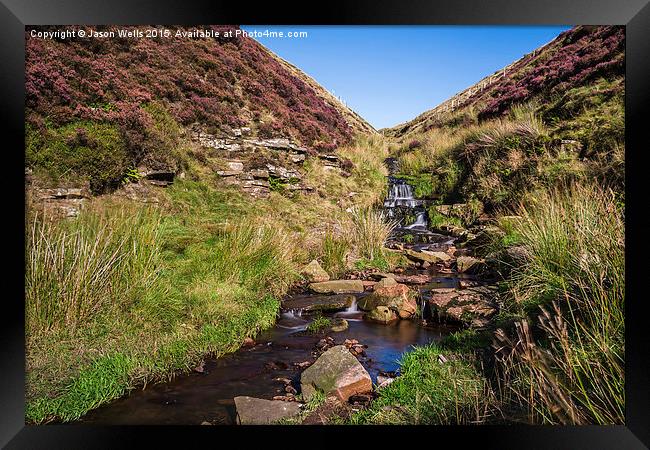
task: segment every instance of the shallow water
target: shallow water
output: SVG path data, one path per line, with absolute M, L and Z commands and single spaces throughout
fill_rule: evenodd
M 243 348 L 232 354 L 206 361 L 203 373 L 194 373 L 180 376 L 171 382 L 148 386 L 143 390 L 135 390 L 128 396 L 92 411 L 81 419 L 79 423 L 124 425 L 131 424 L 199 424 L 205 421 L 215 424 L 235 424 L 234 397 L 242 395 L 270 399 L 277 395 L 284 395 L 284 384 L 276 378 L 288 378 L 293 380 L 293 386 L 299 390 L 300 386 L 299 379 L 301 370 L 292 364 L 314 360 L 312 353 L 316 344 L 324 335 L 312 335 L 302 331 L 314 316 L 296 311 L 283 312 L 274 327 L 259 334 L 256 338 L 257 344 L 251 348 Z M 457 328 L 441 324 L 423 326 L 420 320 L 402 320 L 388 325 L 378 324 L 362 320 L 362 312 L 355 311 L 354 305 L 346 310 L 324 315 L 332 317 L 345 317 L 349 323 L 348 331 L 326 333 L 340 345 L 347 339 L 355 339 L 367 346 L 365 357 L 361 357 L 360 361 L 368 371 L 374 383 L 380 371 L 393 371 L 399 369 L 399 358 L 413 346 L 436 342 Z

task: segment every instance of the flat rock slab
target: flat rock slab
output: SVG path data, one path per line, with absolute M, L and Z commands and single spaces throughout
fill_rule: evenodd
M 395 280 L 399 283 L 408 284 L 425 284 L 429 283 L 433 281 L 435 277 L 433 275 L 425 274 L 414 274 L 412 275 L 395 276 Z
M 245 396 L 239 396 L 234 398 L 239 423 L 243 425 L 261 425 L 272 424 L 282 419 L 297 416 L 300 412 L 300 404 L 296 402 L 292 402 L 273 400 L 268 400 Z
M 456 262 L 457 270 L 459 273 L 478 274 L 487 270 L 486 264 L 484 260 L 476 258 L 469 256 L 458 256 Z
M 308 368 L 301 374 L 301 387 L 303 396 L 306 401 L 310 400 L 317 390 L 321 391 L 327 395 L 333 395 L 342 402 L 346 401 L 353 395 L 372 391 L 372 382 L 370 376 L 366 370 L 344 345 L 337 345 L 327 350 Z
M 308 286 L 313 292 L 324 294 L 333 294 L 356 293 L 363 293 L 365 289 L 362 280 L 333 280 L 329 281 L 316 283 L 312 283 Z
M 379 281 L 385 278 L 396 278 L 396 275 L 392 273 L 376 272 L 368 274 L 370 275 L 368 276 Z
M 447 253 L 439 251 L 426 251 L 428 250 L 416 251 L 408 248 L 405 252 L 406 256 L 419 261 L 429 262 L 434 264 L 440 262 L 444 262 L 449 260 L 452 258 Z
M 388 286 L 393 286 L 398 284 L 395 278 L 389 277 L 385 277 L 387 278 L 383 278 L 374 285 L 374 289 L 376 289 Z
M 306 311 L 334 311 L 344 309 L 350 307 L 355 299 L 355 296 L 350 294 L 339 294 L 335 295 L 309 295 L 285 299 L 282 307 L 286 310 L 298 310 L 300 309 Z

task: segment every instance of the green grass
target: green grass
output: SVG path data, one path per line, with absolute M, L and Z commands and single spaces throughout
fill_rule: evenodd
M 221 354 L 237 349 L 243 338 L 273 324 L 279 303 L 277 299 L 297 277 L 292 247 L 286 245 L 287 239 L 281 230 L 242 219 L 229 223 L 237 211 L 239 199 L 188 181 L 171 188 L 172 205 L 169 211 L 152 211 L 122 204 L 112 205 L 102 201 L 98 207 L 86 209 L 76 220 L 58 222 L 31 221 L 32 238 L 27 247 L 28 263 L 26 277 L 28 346 L 28 397 L 27 420 L 37 423 L 53 420 L 74 420 L 90 409 L 120 396 L 137 385 L 167 378 L 175 372 L 189 370 L 206 354 Z
M 368 261 L 377 261 L 383 259 L 385 255 L 384 246 L 392 230 L 396 227 L 396 222 L 387 221 L 382 211 L 370 208 L 353 208 L 351 215 L 351 220 L 349 232 L 352 243 L 359 249 L 359 256 Z
M 348 178 L 329 172 L 320 182 L 327 196 L 298 195 L 288 198 L 272 192 L 269 199 L 254 200 L 235 188 L 212 186 L 200 181 L 178 180 L 165 190 L 159 205 L 151 209 L 109 196 L 93 199 L 78 218 L 56 222 L 35 220 L 30 212 L 28 228 L 26 287 L 27 335 L 27 422 L 32 423 L 75 420 L 93 408 L 124 395 L 133 388 L 169 379 L 178 373 L 189 371 L 207 355 L 218 356 L 238 349 L 243 339 L 274 323 L 282 294 L 299 279 L 298 269 L 313 257 L 323 261 L 332 275 L 344 272 L 348 252 L 360 255 L 362 240 L 352 242 L 341 234 L 319 234 L 314 230 L 358 226 L 334 203 L 344 192 L 358 192 L 352 200 L 362 205 L 373 204 L 380 196 L 374 190 L 383 173 L 381 141 L 359 142 L 354 160 L 356 172 Z M 379 174 L 370 184 L 358 175 L 370 173 Z
M 430 229 L 440 229 L 441 227 L 452 226 L 463 227 L 463 222 L 460 218 L 453 216 L 447 216 L 437 211 L 435 205 L 428 208 L 429 224 Z
M 482 348 L 489 347 L 491 340 L 490 332 L 480 331 L 470 328 L 452 333 L 441 340 L 438 345 L 442 349 L 453 352 L 462 353 L 472 353 L 474 350 Z
M 332 325 L 332 321 L 328 318 L 320 315 L 317 315 L 313 320 L 306 328 L 307 331 L 313 333 L 317 333 L 322 331 L 328 328 Z
M 326 397 L 324 393 L 320 390 L 316 389 L 308 402 L 304 403 L 304 405 L 298 416 L 282 419 L 276 423 L 282 425 L 298 425 L 302 423 L 305 419 L 326 401 Z
M 472 363 L 455 354 L 449 353 L 432 344 L 427 346 L 417 347 L 403 356 L 401 363 L 401 375 L 392 383 L 379 391 L 379 397 L 372 402 L 370 407 L 354 414 L 348 421 L 352 424 L 380 424 L 384 425 L 411 424 L 466 424 L 483 422 L 489 409 L 489 396 L 485 379 L 477 372 Z M 448 358 L 447 362 L 442 364 L 437 361 L 440 354 Z
M 66 329 L 73 332 L 95 318 L 99 311 L 115 311 L 128 308 L 140 299 L 143 293 L 155 286 L 158 276 L 157 271 L 161 264 L 159 231 L 160 217 L 157 212 L 146 208 L 127 208 L 122 209 L 98 210 L 83 214 L 74 221 L 52 222 L 39 217 L 33 217 L 27 228 L 27 240 L 28 256 L 26 270 L 26 312 L 29 333 L 38 335 L 54 330 Z
M 365 258 L 361 258 L 355 261 L 354 266 L 357 270 L 378 269 L 382 271 L 386 271 L 390 270 L 391 266 L 389 262 L 386 258 L 382 256 L 383 257 L 376 257 L 372 259 Z
M 416 175 L 401 174 L 403 175 L 397 175 L 398 178 L 402 179 L 406 182 L 413 187 L 413 193 L 416 198 L 424 198 L 429 197 L 434 194 L 434 182 L 430 173 L 420 173 Z
M 330 230 L 325 235 L 320 249 L 321 253 L 322 266 L 324 270 L 326 270 L 332 279 L 336 279 L 344 274 L 346 270 L 346 256 L 349 250 L 350 245 L 347 239 L 335 236 Z

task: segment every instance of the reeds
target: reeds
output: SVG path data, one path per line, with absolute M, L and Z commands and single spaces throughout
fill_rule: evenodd
M 370 208 L 358 208 L 354 207 L 351 213 L 351 223 L 349 227 L 350 239 L 361 257 L 369 260 L 373 260 L 384 257 L 384 246 L 390 234 L 397 225 L 396 222 L 386 220 L 384 213 L 382 211 Z
M 159 254 L 158 231 L 159 218 L 157 214 L 145 209 L 134 211 L 123 210 L 108 214 L 104 213 L 83 212 L 80 217 L 69 222 L 52 222 L 39 217 L 32 218 L 27 224 L 26 273 L 25 281 L 27 325 L 30 333 L 37 333 L 62 327 L 72 331 L 96 316 L 99 312 L 113 308 L 125 307 L 155 281 Z
M 516 336 L 510 338 L 501 329 L 497 334 L 497 350 L 501 360 L 506 389 L 514 401 L 526 407 L 531 422 L 574 424 L 619 424 L 624 422 L 624 305 L 625 293 L 624 220 L 622 210 L 616 203 L 614 194 L 602 187 L 577 185 L 563 190 L 556 189 L 537 194 L 531 203 L 520 208 L 519 215 L 523 218 L 514 225 L 528 256 L 523 265 L 514 271 L 511 286 L 514 300 L 534 317 L 533 322 L 521 321 L 516 324 Z M 531 328 L 535 324 L 543 337 L 535 339 Z

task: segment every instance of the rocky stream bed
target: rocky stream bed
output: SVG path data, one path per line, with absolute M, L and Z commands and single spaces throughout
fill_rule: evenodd
M 390 216 L 399 215 L 398 208 L 414 209 L 416 218 L 414 224 L 398 227 L 387 245 L 389 251 L 402 252 L 410 263 L 390 273 L 369 270 L 350 273 L 343 279 L 333 281 L 315 260 L 303 268 L 304 285 L 295 287 L 284 299 L 275 326 L 245 340 L 237 352 L 215 359 L 207 359 L 191 373 L 177 377 L 169 382 L 149 386 L 88 413 L 79 422 L 91 424 L 184 424 L 188 425 L 249 424 L 264 424 L 299 416 L 306 402 L 319 390 L 330 399 L 318 410 L 301 419 L 302 423 L 327 423 L 328 415 L 353 412 L 368 404 L 376 393 L 399 375 L 399 359 L 413 347 L 439 341 L 451 333 L 465 327 L 483 328 L 498 309 L 489 263 L 472 255 L 471 246 L 465 245 L 477 237 L 467 232 L 434 233 L 428 229 L 421 201 L 413 199 L 411 188 L 399 181 L 390 187 L 385 206 Z M 310 326 L 314 321 L 324 324 L 320 330 Z M 404 238 L 406 234 L 412 235 L 407 244 Z

